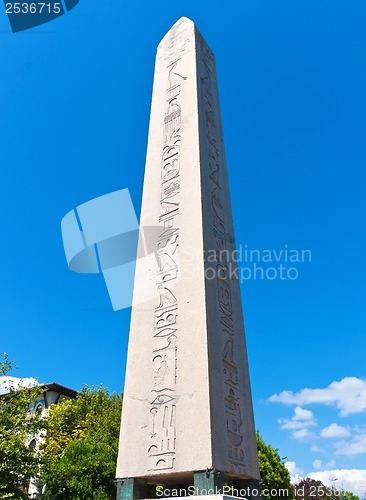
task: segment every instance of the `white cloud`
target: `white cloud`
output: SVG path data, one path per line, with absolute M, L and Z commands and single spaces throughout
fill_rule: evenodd
M 336 461 L 332 460 L 327 463 L 323 465 L 323 464 L 322 460 L 318 459 L 315 459 L 312 464 L 314 468 L 319 470 L 322 469 L 329 469 L 334 467 L 335 466 L 335 462 Z
M 303 421 L 307 421 L 312 420 L 314 416 L 313 412 L 309 410 L 303 409 L 299 406 L 297 406 L 294 411 L 294 420 Z
M 289 461 L 284 464 L 288 470 L 291 476 L 291 484 L 295 484 L 301 480 L 303 476 L 303 470 L 297 466 L 296 462 L 292 461 Z
M 351 491 L 361 498 L 366 498 L 366 469 L 334 469 L 334 461 L 331 461 L 327 464 L 323 465 L 324 469 L 320 471 L 306 473 L 294 462 L 290 461 L 285 463 L 285 465 L 289 471 L 291 476 L 291 484 L 297 484 L 303 477 L 309 477 L 320 481 L 325 485 L 329 487 L 334 487 L 339 490 Z M 322 465 L 322 460 L 316 460 L 312 463 L 316 469 L 318 465 Z M 333 482 L 332 479 L 338 479 Z
M 335 423 L 333 423 L 328 426 L 322 429 L 320 433 L 321 437 L 326 438 L 339 438 L 346 437 L 350 436 L 350 432 L 348 428 L 339 425 Z
M 336 489 L 341 490 L 342 488 L 347 491 L 352 491 L 361 498 L 365 497 L 366 489 L 366 470 L 360 469 L 333 469 L 329 468 L 322 471 L 310 472 L 307 476 L 313 479 L 320 480 L 324 485 L 332 487 L 333 485 L 332 479 L 338 478 L 334 483 Z
M 312 464 L 315 469 L 321 469 L 322 467 L 322 461 L 318 459 L 314 460 Z
M 335 453 L 339 455 L 354 455 L 366 453 L 366 433 L 361 433 L 354 436 L 351 441 L 342 441 L 335 443 L 336 451 Z M 366 487 L 365 490 L 366 492 Z
M 314 416 L 313 412 L 310 411 L 297 406 L 294 411 L 294 415 L 290 418 L 281 418 L 277 420 L 280 425 L 280 429 L 292 430 L 292 436 L 296 439 L 303 439 L 310 436 L 311 434 L 308 429 L 310 427 L 317 426 Z
M 354 413 L 366 412 L 366 381 L 355 377 L 346 377 L 339 381 L 333 381 L 330 385 L 325 388 L 319 389 L 313 389 L 305 388 L 295 393 L 291 391 L 284 391 L 279 394 L 272 395 L 269 399 L 270 402 L 277 402 L 289 405 L 304 405 L 316 403 L 334 406 L 340 410 L 340 415 L 345 416 Z
M 291 429 L 289 430 L 298 429 L 302 429 L 313 426 L 316 426 L 316 423 L 314 419 L 314 415 L 312 411 L 302 409 L 301 407 L 297 406 L 294 411 L 293 417 L 289 418 L 281 418 L 277 420 L 280 425 L 281 429 Z
M 326 453 L 326 450 L 323 448 L 317 445 L 312 445 L 310 449 L 312 452 L 319 453 Z
M 297 466 L 296 462 L 292 461 L 289 461 L 285 463 L 286 468 L 287 468 L 291 475 L 299 474 L 303 474 L 303 470 Z
M 329 469 L 334 467 L 335 466 L 335 462 L 336 461 L 333 460 L 329 461 L 326 465 L 325 463 L 325 468 Z
M 292 433 L 292 437 L 295 439 L 302 440 L 310 437 L 314 435 L 309 430 L 309 429 L 304 428 L 306 429 L 294 430 Z
M 0 394 L 4 394 L 8 392 L 9 392 L 10 388 L 12 388 L 16 389 L 20 386 L 25 387 L 31 387 L 37 385 L 38 382 L 37 379 L 31 377 L 29 378 L 22 378 L 7 376 L 0 376 Z

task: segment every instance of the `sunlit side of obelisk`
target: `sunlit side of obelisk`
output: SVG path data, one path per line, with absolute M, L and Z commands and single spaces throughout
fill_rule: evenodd
M 120 498 L 144 496 L 143 489 L 145 482 L 155 484 L 198 484 L 207 478 L 213 484 L 233 480 L 259 480 L 259 472 L 239 281 L 235 277 L 235 263 L 232 259 L 235 243 L 224 149 L 214 56 L 192 21 L 182 17 L 161 41 L 157 51 L 140 226 L 157 228 L 155 241 L 146 242 L 142 233 L 139 242 L 141 255 L 147 245 L 156 253 L 157 267 L 151 266 L 151 261 L 143 258 L 137 260 L 126 373 L 117 474 Z M 154 297 L 141 303 L 138 290 L 146 286 L 157 290 Z M 233 107 L 236 98 L 233 92 Z

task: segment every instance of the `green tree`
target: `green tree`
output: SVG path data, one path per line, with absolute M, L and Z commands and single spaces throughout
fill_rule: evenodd
M 294 486 L 295 495 L 296 500 L 325 500 L 326 498 L 333 499 L 333 492 L 324 485 L 321 481 L 313 479 L 307 477 L 307 478 L 301 480 Z
M 360 498 L 352 492 L 348 491 L 340 491 L 339 494 L 339 500 L 360 500 Z
M 9 393 L 0 397 L 0 499 L 17 499 L 28 498 L 24 491 L 30 477 L 37 475 L 40 464 L 40 456 L 38 450 L 28 446 L 32 437 L 41 435 L 44 427 L 44 422 L 39 414 L 31 411 L 32 404 L 43 391 L 43 388 L 39 386 L 28 388 L 21 385 L 17 388 L 10 387 Z M 14 363 L 10 361 L 6 353 L 0 355 L 0 376 L 6 376 L 14 367 Z
M 344 492 L 336 490 L 334 487 L 332 488 L 326 486 L 320 481 L 308 477 L 298 482 L 294 487 L 295 495 L 296 500 L 361 500 L 357 496 L 350 492 Z
M 110 395 L 105 388 L 101 387 L 97 389 L 84 388 L 75 399 L 66 400 L 59 404 L 51 407 L 47 423 L 47 434 L 43 448 L 43 462 L 41 474 L 41 483 L 46 486 L 46 494 L 41 498 L 76 500 L 107 500 L 115 498 L 116 492 L 114 481 L 118 447 L 118 441 L 122 403 L 122 397 L 115 394 Z
M 277 449 L 274 448 L 270 445 L 266 444 L 258 431 L 256 437 L 257 439 L 258 457 L 261 476 L 262 487 L 262 491 L 268 490 L 273 492 L 277 491 L 277 495 L 266 495 L 265 498 L 273 498 L 271 499 L 280 498 L 293 498 L 293 488 L 291 484 L 291 478 L 288 470 L 281 459 Z M 287 490 L 289 495 L 284 495 L 281 490 Z

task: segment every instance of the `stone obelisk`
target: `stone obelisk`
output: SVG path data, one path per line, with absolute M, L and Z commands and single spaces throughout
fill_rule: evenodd
M 182 17 L 163 38 L 157 51 L 140 226 L 156 229 L 147 245 L 153 246 L 157 264 L 154 269 L 149 259 L 137 259 L 126 374 L 117 474 L 119 486 L 118 498 L 145 497 L 144 484 L 181 485 L 222 485 L 224 481 L 260 480 L 239 282 L 236 274 L 235 244 L 220 113 L 214 55 L 191 20 Z M 152 298 L 141 302 L 137 290 L 142 287 L 152 287 L 155 291 Z M 139 251 L 147 244 L 141 231 Z

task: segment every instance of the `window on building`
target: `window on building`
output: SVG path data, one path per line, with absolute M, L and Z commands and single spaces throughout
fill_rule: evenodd
M 42 413 L 43 409 L 43 404 L 40 402 L 35 405 L 35 413 L 40 414 Z
M 37 444 L 36 439 L 32 439 L 30 443 L 29 444 L 29 448 L 33 450 L 35 449 Z

